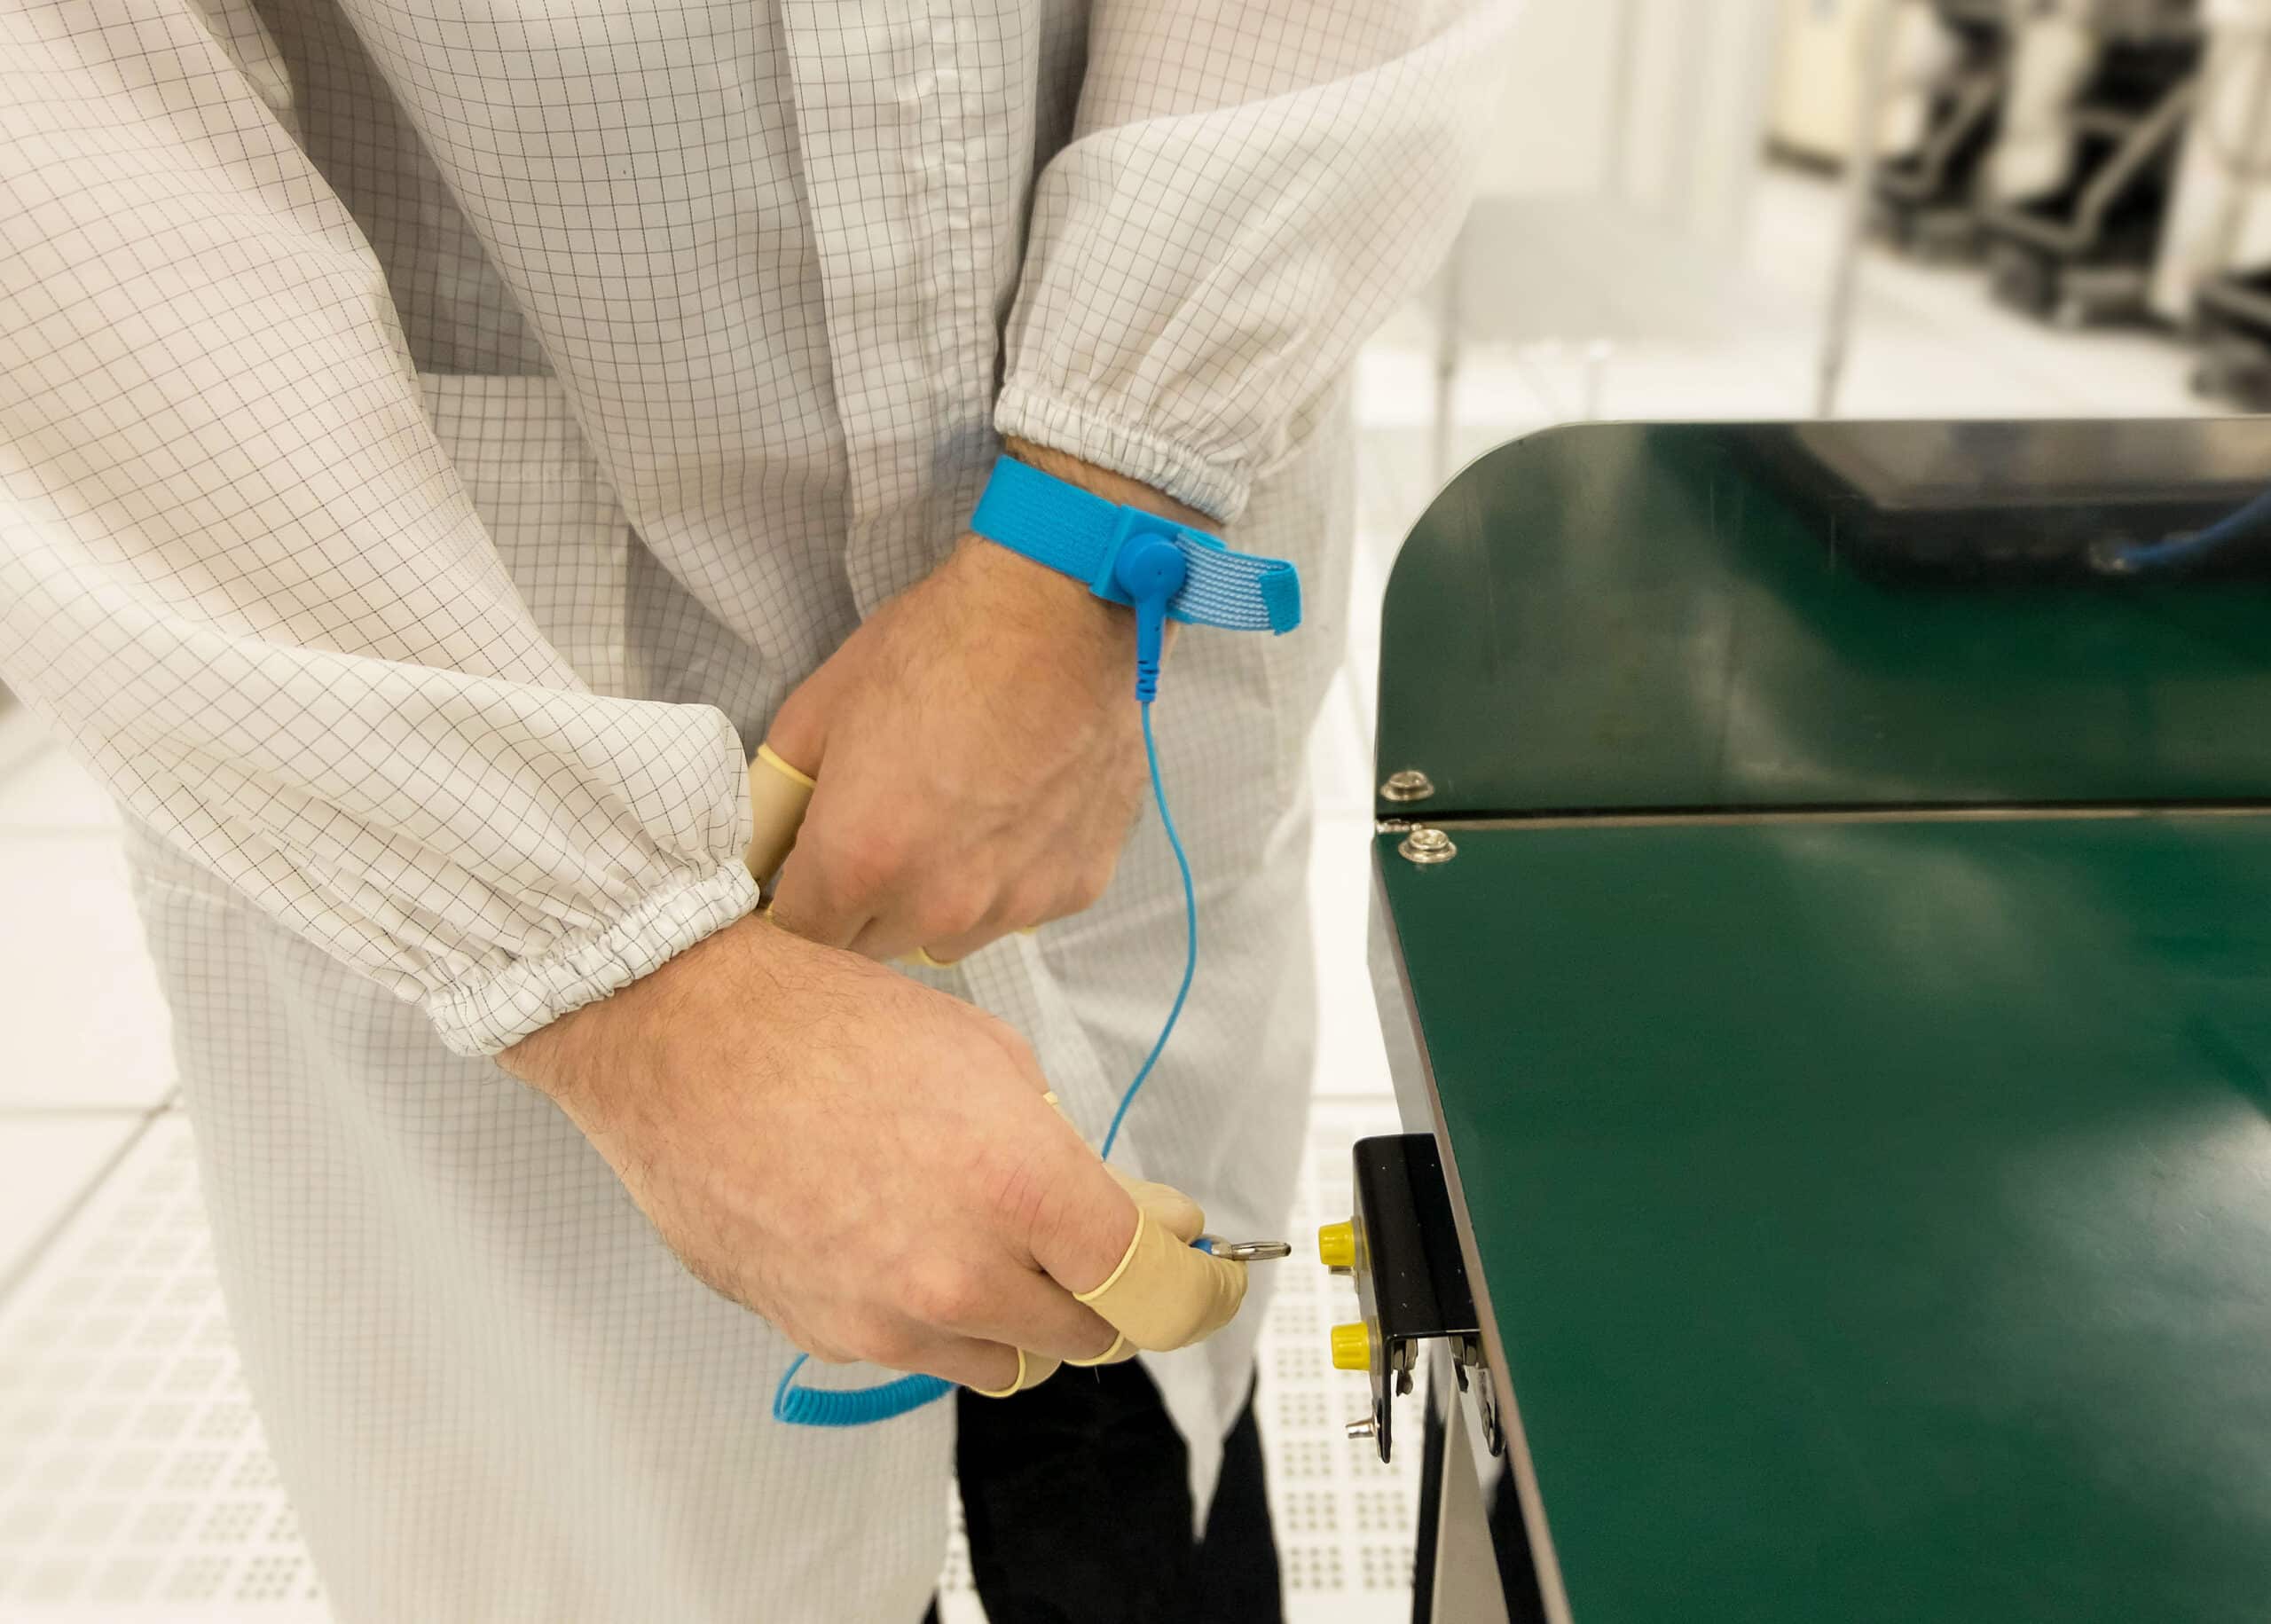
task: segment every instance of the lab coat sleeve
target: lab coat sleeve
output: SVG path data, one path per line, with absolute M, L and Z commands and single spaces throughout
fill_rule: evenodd
M 1243 507 L 1253 478 L 1285 453 L 1361 342 L 1438 260 L 1453 237 L 1505 74 L 1503 46 L 1518 0 L 1431 5 L 1414 0 L 1277 0 L 1224 7 L 1209 0 L 1101 0 L 1095 10 L 1073 139 L 1039 176 L 1027 258 L 1007 331 L 1007 370 L 995 428 L 1109 467 L 1227 521 Z
M 284 128 L 274 57 L 183 4 L 65 1 L 0 9 L 0 675 L 64 728 L 133 818 L 275 919 L 422 1007 L 458 1053 L 488 1054 L 633 979 L 752 907 L 742 744 L 719 710 L 608 698 L 590 693 L 530 618 L 426 419 L 393 306 L 368 244 Z

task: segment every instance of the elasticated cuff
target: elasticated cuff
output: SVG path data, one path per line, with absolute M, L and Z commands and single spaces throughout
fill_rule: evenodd
M 468 1057 L 493 1055 L 578 1008 L 598 1000 L 655 970 L 674 955 L 751 912 L 758 901 L 756 883 L 737 855 L 710 869 L 685 873 L 646 895 L 615 922 L 597 931 L 579 933 L 543 953 L 515 961 L 499 970 L 455 982 L 428 995 L 421 1005 L 447 1047 Z
M 1027 440 L 1134 479 L 1226 523 L 1242 511 L 1249 496 L 1250 475 L 1235 464 L 1213 459 L 1153 430 L 1103 412 L 1070 404 L 1031 382 L 1012 378 L 1004 388 L 995 407 L 996 433 Z

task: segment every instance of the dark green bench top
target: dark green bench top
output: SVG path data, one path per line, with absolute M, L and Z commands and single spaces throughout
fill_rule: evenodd
M 1457 1172 L 1575 1618 L 1582 1624 L 1631 1620 L 2264 1620 L 2271 1597 L 2271 817 L 2183 817 L 1460 831 L 1454 861 L 1415 868 L 1382 836 L 1379 861 Z
M 1426 771 L 1437 795 L 1379 812 L 1444 825 L 1458 857 L 1422 868 L 1378 838 L 1379 879 L 1472 1249 L 1576 1624 L 1645 1620 L 2261 1620 L 2271 1619 L 2271 592 L 2260 580 L 2109 582 L 2076 571 L 1911 569 L 1882 549 L 1901 502 L 1925 512 L 1981 470 L 2047 468 L 2078 493 L 2014 532 L 2123 523 L 2147 536 L 2207 517 L 2271 472 L 2271 423 L 2091 426 L 1583 427 L 1521 441 L 1476 463 L 1429 509 L 1396 566 L 1383 627 L 1378 768 Z M 2163 471 L 2197 458 L 2196 489 L 2140 495 L 2128 459 Z
M 1935 460 L 1962 456 L 1944 424 L 1840 424 L 1832 426 L 1599 425 L 1554 430 L 1504 446 L 1466 470 L 1427 510 L 1398 557 L 1383 624 L 1379 726 L 1382 769 L 1421 768 L 1440 786 L 1428 816 L 1580 808 L 2052 802 L 2271 797 L 2270 587 L 2092 582 L 1953 584 L 1872 574 L 1863 543 L 1865 493 L 1808 466 L 1882 456 L 1924 481 Z M 2271 481 L 2271 421 L 2007 426 L 1977 455 L 2022 459 L 2043 436 L 2071 436 L 2076 458 L 2107 457 L 2106 443 L 2210 435 L 2219 459 Z M 2200 486 L 2208 514 L 2250 493 L 2226 480 Z M 2185 505 L 2146 503 L 2140 516 L 2185 512 Z

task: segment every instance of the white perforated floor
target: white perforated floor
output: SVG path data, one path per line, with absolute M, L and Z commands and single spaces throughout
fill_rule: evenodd
M 325 1620 L 329 1616 L 246 1393 L 217 1289 L 185 1119 L 169 1111 L 157 1116 L 0 1309 L 0 1618 L 15 1619 Z
M 0 1307 L 0 1617 L 13 1622 L 255 1620 L 263 1624 L 321 1624 L 330 1617 L 241 1381 L 211 1260 L 186 1119 L 167 1111 L 155 1116 Z M 1348 1147 L 1355 1138 L 1395 1126 L 1384 1102 L 1320 1102 L 1312 1126 L 1293 1258 L 1282 1265 L 1262 1342 L 1259 1400 L 1292 1624 L 1374 1624 L 1403 1616 L 1409 1583 L 1416 1458 L 1383 1467 L 1368 1444 L 1347 1440 L 1342 1424 L 1366 1408 L 1363 1378 L 1331 1370 L 1324 1353 L 1328 1325 L 1353 1315 L 1353 1294 L 1315 1264 L 1314 1228 L 1348 1212 Z M 979 1624 L 958 1534 L 942 1576 L 947 1624 Z
M 1260 1400 L 1273 1512 L 1287 1592 L 1287 1618 L 1301 1624 L 1399 1620 L 1407 1614 L 1412 1562 L 1412 1526 L 1418 1490 L 1418 1450 L 1404 1449 L 1392 1464 L 1382 1464 L 1371 1441 L 1347 1439 L 1345 1424 L 1370 1412 L 1366 1377 L 1332 1369 L 1327 1353 L 1330 1326 L 1356 1318 L 1354 1288 L 1325 1273 L 1316 1259 L 1315 1235 L 1319 1224 L 1347 1220 L 1352 1208 L 1349 1146 L 1360 1136 L 1397 1131 L 1394 1110 L 1386 1101 L 1320 1101 L 1314 1110 L 1294 1233 L 1296 1253 L 1284 1267 L 1261 1345 Z

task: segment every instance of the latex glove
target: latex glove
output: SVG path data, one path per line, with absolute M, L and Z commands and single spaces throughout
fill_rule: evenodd
M 1003 1399 L 1041 1385 L 1063 1363 L 1086 1368 L 1123 1362 L 1146 1349 L 1162 1351 L 1201 1342 L 1228 1324 L 1242 1304 L 1247 1285 L 1246 1264 L 1195 1251 L 1191 1244 L 1204 1232 L 1204 1211 L 1191 1196 L 1168 1185 L 1135 1179 L 1116 1168 L 1108 1170 L 1137 1204 L 1140 1224 L 1113 1275 L 1080 1297 L 1115 1328 L 1112 1345 L 1098 1356 L 1060 1361 L 1030 1353 L 1021 1363 L 1013 1386 L 981 1395 Z
M 1076 1295 L 1116 1330 L 1112 1345 L 1099 1357 L 1068 1361 L 1077 1366 L 1117 1363 L 1142 1351 L 1166 1351 L 1201 1342 L 1230 1323 L 1242 1304 L 1247 1286 L 1247 1265 L 1195 1249 L 1191 1244 L 1205 1230 L 1205 1212 L 1191 1197 L 1168 1185 L 1136 1180 L 1113 1168 L 1112 1175 L 1137 1203 L 1139 1225 L 1113 1272 L 1100 1284 Z
M 1133 696 L 1136 626 L 1130 611 L 1096 598 L 1084 584 L 971 535 L 932 575 L 884 605 L 786 700 L 766 742 L 818 785 L 774 895 L 774 917 L 805 937 L 883 960 L 922 951 L 949 962 L 1005 934 L 1083 910 L 1107 887 L 1147 782 L 1138 709 Z M 1048 471 L 1196 524 L 1205 518 L 1126 480 L 1034 453 Z
M 815 786 L 811 778 L 785 762 L 767 745 L 761 745 L 748 771 L 753 834 L 744 853 L 744 863 L 761 887 L 772 881 L 793 847 Z

